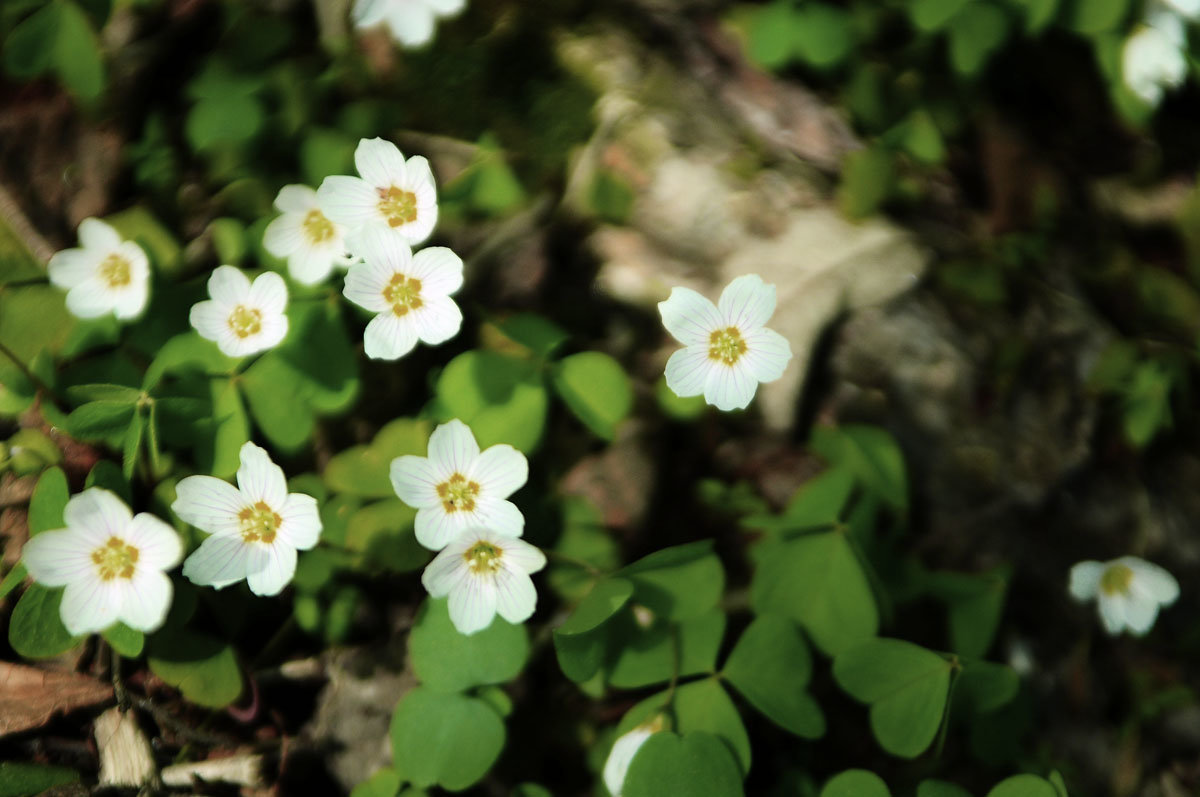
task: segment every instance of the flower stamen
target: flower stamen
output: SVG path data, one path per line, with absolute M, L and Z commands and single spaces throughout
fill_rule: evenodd
M 480 485 L 474 481 L 470 481 L 464 476 L 456 471 L 447 481 L 437 485 L 436 490 L 446 512 L 450 514 L 460 510 L 469 512 L 475 510 L 475 500 L 480 491 Z
M 385 189 L 381 188 L 376 189 L 380 198 L 377 206 L 378 210 L 386 219 L 389 225 L 394 228 L 415 221 L 417 217 L 417 199 L 414 193 L 392 186 Z
M 243 541 L 248 543 L 260 541 L 269 544 L 273 543 L 276 537 L 278 528 L 282 523 L 282 517 L 263 501 L 258 501 L 254 505 L 243 508 L 238 514 L 239 528 Z
M 708 358 L 729 366 L 734 365 L 747 349 L 746 343 L 740 332 L 736 327 L 731 326 L 713 331 L 710 336 Z
M 260 333 L 262 329 L 261 323 L 262 313 L 258 308 L 252 308 L 238 304 L 228 318 L 228 324 L 232 331 L 240 338 L 245 338 Z
M 303 230 L 313 245 L 332 239 L 336 232 L 333 224 L 319 209 L 313 209 L 308 212 L 302 223 Z
M 1134 576 L 1132 569 L 1122 564 L 1114 564 L 1107 568 L 1102 575 L 1100 581 L 1100 587 L 1104 594 L 1108 595 L 1123 594 L 1127 593 Z
M 139 556 L 138 549 L 115 536 L 111 536 L 106 544 L 94 550 L 91 555 L 91 559 L 96 566 L 103 581 L 110 581 L 116 578 L 132 579 Z
M 109 254 L 98 267 L 98 276 L 111 288 L 119 288 L 127 286 L 131 283 L 132 279 L 131 265 L 129 261 L 117 254 Z
M 396 273 L 382 291 L 385 300 L 391 307 L 396 316 L 403 316 L 411 310 L 419 309 L 423 304 L 420 294 L 422 286 L 421 280 Z
M 487 574 L 494 573 L 500 569 L 503 550 L 494 544 L 481 540 L 466 551 L 463 555 L 472 573 L 477 574 L 483 573 Z

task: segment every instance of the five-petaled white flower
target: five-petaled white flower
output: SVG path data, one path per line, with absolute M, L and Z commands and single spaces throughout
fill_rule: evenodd
M 212 586 L 219 589 L 244 579 L 256 595 L 277 595 L 293 578 L 297 560 L 297 549 L 306 550 L 315 546 L 322 528 L 316 500 L 306 494 L 288 493 L 283 471 L 271 461 L 266 451 L 251 442 L 242 445 L 236 488 L 223 480 L 208 476 L 191 476 L 179 481 L 172 509 L 181 519 L 211 534 L 184 562 L 183 574 L 196 584 Z
M 67 292 L 66 305 L 71 313 L 80 318 L 95 318 L 111 313 L 121 320 L 136 318 L 146 306 L 149 290 L 149 267 L 146 254 L 135 242 L 123 240 L 114 228 L 95 218 L 86 218 L 79 224 L 78 233 L 81 247 L 61 251 L 52 256 L 48 264 L 50 283 Z
M 543 568 L 546 563 L 545 555 L 537 548 L 520 539 L 504 536 L 490 529 L 471 528 L 462 533 L 435 557 L 422 574 L 422 583 L 433 597 L 449 596 L 448 607 L 451 620 L 460 634 L 469 635 L 489 627 L 496 613 L 511 623 L 521 623 L 530 617 L 535 609 L 537 596 L 529 575 Z
M 1096 598 L 1104 627 L 1109 634 L 1116 635 L 1126 627 L 1136 635 L 1145 634 L 1154 624 L 1160 605 L 1171 605 L 1179 596 L 1179 587 L 1175 578 L 1163 568 L 1136 557 L 1127 556 L 1109 562 L 1087 561 L 1078 563 L 1071 569 L 1069 590 L 1077 600 L 1084 601 Z
M 450 296 L 461 287 L 463 280 L 463 263 L 448 247 L 430 247 L 413 254 L 405 241 L 393 231 L 377 228 L 368 228 L 352 239 L 352 248 L 364 261 L 352 265 L 346 277 L 343 293 L 348 299 L 377 315 L 368 324 L 364 333 L 364 350 L 369 358 L 394 360 L 410 352 L 419 340 L 431 345 L 439 344 L 455 336 L 462 325 L 462 313 Z
M 455 15 L 465 7 L 466 0 L 357 0 L 352 13 L 356 28 L 368 28 L 383 22 L 395 40 L 407 47 L 418 47 L 432 41 L 436 18 Z
M 418 509 L 415 521 L 415 536 L 422 545 L 433 550 L 440 550 L 452 542 L 469 527 L 486 527 L 502 537 L 518 537 L 523 533 L 524 519 L 519 509 L 506 499 L 527 481 L 528 465 L 524 455 L 507 444 L 494 445 L 481 452 L 469 427 L 457 418 L 437 427 L 430 437 L 427 457 L 408 455 L 393 459 L 390 469 L 391 482 L 398 496 L 406 503 Z
M 93 487 L 69 499 L 63 512 L 66 529 L 46 531 L 32 537 L 23 548 L 23 561 L 35 581 L 49 587 L 66 586 L 59 609 L 63 624 L 72 635 L 103 631 L 119 621 L 139 631 L 152 632 L 162 625 L 172 599 L 173 587 L 165 572 L 181 560 L 184 546 L 174 528 L 146 512 L 134 516 L 122 500 L 110 491 Z
M 775 310 L 776 294 L 774 285 L 765 285 L 758 275 L 748 274 L 736 278 L 724 290 L 716 306 L 704 296 L 688 288 L 675 287 L 667 300 L 658 304 L 665 328 L 686 348 L 675 352 L 668 361 L 665 371 L 667 385 L 680 397 L 703 395 L 708 403 L 722 410 L 745 408 L 753 398 L 759 382 L 772 382 L 782 375 L 792 355 L 789 344 L 781 335 L 763 327 Z
M 212 300 L 199 302 L 191 308 L 190 323 L 202 337 L 216 342 L 222 353 L 232 357 L 240 357 L 270 349 L 279 344 L 287 334 L 288 320 L 284 313 L 288 298 L 286 285 L 282 277 L 273 272 L 263 272 L 252 282 L 238 269 L 224 264 L 214 270 L 208 282 L 208 290 Z
M 1127 87 L 1147 104 L 1155 106 L 1161 101 L 1164 89 L 1178 87 L 1185 79 L 1187 70 L 1186 35 L 1183 22 L 1173 11 L 1160 8 L 1147 15 L 1146 24 L 1141 26 L 1125 41 L 1122 51 L 1122 76 Z
M 612 797 L 621 797 L 625 778 L 636 754 L 651 735 L 662 730 L 665 724 L 663 715 L 659 714 L 622 735 L 615 740 L 603 768 L 602 777 L 605 785 Z
M 338 175 L 326 177 L 317 191 L 318 201 L 325 217 L 343 226 L 350 236 L 362 229 L 379 228 L 395 230 L 412 245 L 423 242 L 432 233 L 437 220 L 438 210 L 434 180 L 427 160 L 419 155 L 406 160 L 394 143 L 378 138 L 360 140 L 355 152 L 355 163 L 360 177 Z M 361 255 L 350 241 L 353 254 Z
M 350 261 L 347 257 L 342 227 L 328 219 L 319 208 L 316 192 L 307 186 L 294 184 L 282 186 L 275 200 L 275 207 L 283 213 L 267 225 L 263 239 L 263 246 L 273 255 L 287 260 L 289 274 L 298 282 L 305 285 L 315 285 L 325 280 L 336 266 L 347 267 Z

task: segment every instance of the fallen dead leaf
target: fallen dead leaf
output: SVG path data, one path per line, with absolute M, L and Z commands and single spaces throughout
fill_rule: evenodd
M 0 662 L 0 736 L 41 726 L 55 714 L 104 703 L 112 697 L 112 687 L 87 676 L 71 673 L 49 672 L 29 666 Z

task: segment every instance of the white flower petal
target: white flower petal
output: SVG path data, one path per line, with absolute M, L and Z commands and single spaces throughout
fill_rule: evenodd
M 145 307 L 148 300 L 149 290 L 148 280 L 143 279 L 134 282 L 119 291 L 114 292 L 113 301 L 113 312 L 118 319 L 125 320 L 133 319 L 139 316 Z
M 308 550 L 315 546 L 319 538 L 322 528 L 317 501 L 314 497 L 300 493 L 290 493 L 287 497 L 278 512 L 283 520 L 278 533 L 293 549 Z
M 454 419 L 438 426 L 431 435 L 428 445 L 428 456 L 437 469 L 447 477 L 455 473 L 466 475 L 471 472 L 476 459 L 480 456 L 480 450 L 471 429 L 459 419 Z
M 515 573 L 502 569 L 496 573 L 494 581 L 496 597 L 496 611 L 507 621 L 514 624 L 522 623 L 534 613 L 537 601 L 536 589 L 527 575 Z
M 92 277 L 70 289 L 66 297 L 66 307 L 71 314 L 82 319 L 98 318 L 111 312 L 115 306 L 115 297 L 113 292 L 98 279 Z
M 139 568 L 134 578 L 124 583 L 124 592 L 119 619 L 131 628 L 145 632 L 156 631 L 165 621 L 173 596 L 173 586 L 171 580 L 162 571 Z
M 1106 631 L 1111 635 L 1119 634 L 1125 625 L 1126 621 L 1126 598 L 1122 595 L 1110 595 L 1100 592 L 1098 600 L 1099 611 Z
M 51 283 L 56 287 L 64 290 L 68 290 L 92 277 L 104 256 L 93 250 L 77 249 L 68 249 L 55 253 L 48 262 L 48 272 Z
M 169 570 L 183 559 L 183 543 L 175 529 L 160 519 L 148 513 L 138 513 L 130 522 L 126 528 L 124 536 L 126 544 L 136 548 L 138 552 L 137 568 L 139 573 Z
M 487 628 L 494 619 L 497 608 L 497 590 L 493 580 L 476 577 L 468 577 L 463 580 L 457 588 L 450 592 L 448 604 L 449 613 L 452 623 L 461 634 L 470 635 Z
M 282 314 L 287 306 L 288 296 L 286 284 L 283 278 L 277 273 L 267 271 L 256 277 L 251 287 L 246 301 L 246 305 L 259 309 L 264 316 Z
M 356 168 L 360 176 L 370 185 L 381 188 L 402 187 L 406 184 L 407 174 L 404 156 L 393 142 L 378 138 L 361 139 L 354 154 Z
M 509 501 L 481 495 L 477 501 L 476 516 L 478 525 L 484 526 L 498 536 L 503 537 L 519 537 L 523 534 L 524 526 L 524 516 L 515 505 Z
M 462 313 L 455 302 L 447 297 L 433 297 L 425 301 L 421 307 L 414 311 L 410 311 L 414 328 L 419 339 L 430 345 L 437 345 L 454 337 L 460 330 L 463 319 Z
M 463 284 L 463 262 L 453 251 L 445 247 L 427 247 L 414 254 L 410 268 L 411 275 L 419 279 L 422 285 L 422 296 L 446 296 L 457 292 Z
M 228 312 L 226 308 L 212 300 L 200 301 L 192 306 L 189 315 L 189 323 L 203 338 L 213 341 L 218 342 L 228 330 L 227 320 Z
M 457 544 L 447 548 L 437 555 L 424 570 L 422 576 L 422 583 L 431 596 L 438 598 L 444 597 L 456 590 L 463 581 L 470 577 L 470 571 L 463 558 L 464 548 Z
M 204 540 L 198 549 L 188 556 L 183 565 L 183 575 L 197 585 L 214 587 L 220 589 L 246 578 L 249 553 L 249 548 L 239 536 L 213 535 Z
M 261 330 L 258 334 L 245 339 L 251 346 L 253 352 L 265 351 L 275 347 L 283 341 L 287 334 L 289 327 L 289 322 L 287 316 L 282 314 L 264 316 L 261 322 Z
M 417 245 L 428 239 L 436 225 L 438 217 L 438 208 L 435 201 L 423 202 L 418 197 L 417 212 L 417 217 L 412 221 L 395 228 L 396 232 L 402 236 L 412 245 Z
M 374 268 L 374 274 L 380 291 L 395 273 L 410 275 L 412 271 L 413 255 L 406 238 L 395 229 L 385 226 L 373 225 L 363 229 L 351 237 L 348 242 L 356 255 L 362 258 Z
M 117 249 L 122 242 L 120 234 L 110 225 L 94 217 L 84 218 L 78 228 L 78 237 L 83 248 L 101 251 L 109 251 Z
M 440 16 L 450 16 L 461 12 L 465 6 L 467 0 L 421 0 L 432 9 Z M 1168 2 L 1178 3 L 1195 2 L 1198 0 L 1168 0 Z
M 381 219 L 378 207 L 379 197 L 374 187 L 361 178 L 337 175 L 326 177 L 319 188 L 317 193 L 321 211 L 330 220 L 345 227 L 349 231 L 354 231 L 364 226 Z M 351 244 L 351 251 L 358 253 Z
M 504 566 L 511 570 L 528 574 L 537 572 L 544 568 L 547 560 L 544 553 L 536 547 L 519 539 L 514 538 L 506 539 L 493 536 L 492 541 L 500 545 L 504 551 L 502 561 Z
M 668 387 L 679 397 L 691 397 L 703 394 L 709 375 L 718 365 L 708 357 L 708 344 L 697 344 L 676 351 L 668 360 L 665 370 L 665 376 Z
M 405 455 L 392 460 L 389 471 L 391 483 L 398 497 L 410 506 L 419 509 L 441 507 L 441 501 L 437 494 L 437 486 L 444 478 L 438 471 L 428 458 L 412 455 Z
M 231 307 L 245 303 L 250 291 L 251 284 L 247 276 L 240 270 L 232 266 L 222 265 L 213 270 L 207 284 L 209 294 L 217 303 Z
M 387 311 L 377 316 L 369 323 L 364 331 L 364 352 L 371 359 L 395 360 L 411 351 L 419 340 L 416 330 L 410 318 L 397 317 L 394 313 Z
M 652 733 L 650 729 L 644 726 L 638 726 L 615 740 L 604 766 L 602 776 L 605 786 L 613 797 L 620 797 L 628 770 L 639 750 Z
M 779 379 L 786 369 L 792 355 L 789 343 L 782 335 L 769 329 L 759 328 L 745 336 L 747 350 L 741 357 L 751 376 L 760 383 L 767 383 Z
M 758 384 L 744 364 L 740 362 L 733 366 L 717 365 L 710 370 L 705 385 L 704 395 L 707 402 L 721 410 L 726 411 L 745 408 L 754 397 Z
M 712 332 L 723 327 L 722 318 L 715 305 L 705 297 L 693 290 L 682 287 L 675 287 L 666 301 L 660 302 L 658 306 L 665 328 L 677 340 L 686 346 L 703 344 L 707 346 Z
M 237 472 L 237 481 L 240 491 L 252 502 L 262 501 L 275 511 L 283 505 L 287 496 L 286 480 L 281 468 L 271 461 L 269 454 L 263 449 L 251 442 L 246 442 L 240 450 L 240 466 Z
M 67 527 L 83 533 L 88 541 L 89 551 L 92 546 L 103 544 L 112 536 L 123 537 L 126 529 L 132 518 L 132 513 L 129 508 L 114 492 L 98 487 L 92 487 L 70 498 L 64 509 L 64 520 Z
M 278 193 L 273 205 L 282 212 L 286 213 L 301 214 L 301 218 L 309 211 L 318 207 L 318 203 L 316 191 L 307 185 L 299 184 L 290 184 L 282 187 Z
M 447 513 L 439 502 L 439 506 L 419 509 L 414 520 L 414 534 L 419 544 L 431 550 L 438 551 L 460 538 L 465 529 L 471 524 L 472 516 L 464 512 Z
M 255 545 L 251 547 L 247 563 L 247 583 L 252 592 L 261 596 L 271 596 L 279 594 L 293 578 L 296 569 L 297 557 L 296 549 L 288 545 L 277 544 L 273 545 Z
M 365 262 L 351 264 L 345 279 L 343 294 L 349 300 L 369 311 L 379 313 L 392 311 L 383 294 L 383 289 L 392 273 Z
M 34 581 L 48 587 L 60 587 L 92 576 L 94 569 L 90 556 L 96 545 L 91 545 L 74 530 L 63 529 L 43 532 L 29 539 L 22 548 L 22 560 Z
M 1078 563 L 1071 568 L 1069 579 L 1069 592 L 1077 601 L 1087 601 L 1096 597 L 1099 593 L 1100 582 L 1107 565 L 1101 562 L 1088 560 Z
M 373 26 L 383 21 L 388 7 L 393 0 L 356 0 L 352 13 L 353 24 L 358 28 L 365 28 Z
M 197 528 L 213 534 L 238 534 L 238 513 L 248 504 L 238 489 L 229 483 L 215 477 L 198 475 L 184 478 L 176 486 L 177 497 L 171 508 L 179 518 Z
M 308 286 L 316 285 L 326 280 L 334 268 L 335 262 L 341 259 L 341 254 L 324 247 L 301 247 L 288 258 L 288 271 L 291 277 L 301 284 Z
M 747 274 L 734 279 L 724 290 L 718 302 L 718 309 L 726 326 L 733 326 L 739 329 L 744 335 L 765 325 L 775 310 L 776 302 L 776 289 L 774 285 L 766 285 L 757 274 Z
M 1134 577 L 1131 583 L 1131 588 L 1160 604 L 1169 605 L 1175 602 L 1179 595 L 1179 586 L 1177 581 L 1168 571 L 1157 565 L 1135 557 L 1123 557 L 1117 561 L 1130 568 L 1134 572 Z
M 60 616 L 66 629 L 74 636 L 103 631 L 116 623 L 123 607 L 124 590 L 121 579 L 105 582 L 94 575 L 88 579 L 69 583 L 65 589 L 60 606 Z
M 263 235 L 263 246 L 269 253 L 279 258 L 287 258 L 294 253 L 303 250 L 305 246 L 305 236 L 303 230 L 304 217 L 300 214 L 286 213 L 271 221 L 267 226 Z
M 388 9 L 385 21 L 393 37 L 405 47 L 420 47 L 433 39 L 435 16 L 432 9 L 420 2 L 409 2 L 407 3 L 395 3 Z
M 482 493 L 495 498 L 506 498 L 525 484 L 528 478 L 528 462 L 525 456 L 510 445 L 498 444 L 490 447 L 477 456 L 467 476 L 480 484 Z
M 1124 600 L 1125 622 L 1131 632 L 1136 635 L 1143 635 L 1148 632 L 1153 625 L 1158 613 L 1158 602 L 1152 599 L 1130 596 Z

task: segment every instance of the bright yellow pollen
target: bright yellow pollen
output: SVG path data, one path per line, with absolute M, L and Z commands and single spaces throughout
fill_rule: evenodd
M 1128 566 L 1118 564 L 1108 567 L 1101 576 L 1100 585 L 1101 590 L 1107 595 L 1123 594 L 1127 592 L 1133 577 L 1133 572 Z
M 447 513 L 453 513 L 457 511 L 473 511 L 475 507 L 475 498 L 479 495 L 480 487 L 478 483 L 468 480 L 461 473 L 455 473 L 447 481 L 437 485 L 436 490 L 443 503 L 443 507 Z
M 390 227 L 398 227 L 416 220 L 417 216 L 417 200 L 414 193 L 393 186 L 386 189 L 381 188 L 377 189 L 380 199 L 377 205 L 379 211 L 387 220 Z
M 466 551 L 463 555 L 471 571 L 476 574 L 483 573 L 493 573 L 500 569 L 503 550 L 491 543 L 480 541 Z
M 302 224 L 305 233 L 312 244 L 317 244 L 335 237 L 335 230 L 333 223 L 326 218 L 320 210 L 314 209 L 308 212 Z
M 131 265 L 128 260 L 114 253 L 107 256 L 101 263 L 98 269 L 99 277 L 111 288 L 120 288 L 128 285 L 132 282 Z
M 228 325 L 238 337 L 245 338 L 261 332 L 261 311 L 255 308 L 249 308 L 244 305 L 237 305 L 228 318 Z
M 724 329 L 720 329 L 713 332 L 710 337 L 709 348 L 709 359 L 731 366 L 747 351 L 747 345 L 740 332 L 736 327 L 731 326 Z
M 261 541 L 268 544 L 273 543 L 282 520 L 281 516 L 275 512 L 264 502 L 260 501 L 251 506 L 244 507 L 238 514 L 239 527 L 243 541 L 248 543 Z
M 99 570 L 102 581 L 108 581 L 118 578 L 131 579 L 134 575 L 136 563 L 139 557 L 139 552 L 137 548 L 127 544 L 119 538 L 114 536 L 109 538 L 106 544 L 94 550 L 90 557 Z
M 419 279 L 408 277 L 396 272 L 382 291 L 385 300 L 391 307 L 396 316 L 402 316 L 413 310 L 420 308 L 423 304 L 420 294 L 422 285 Z

